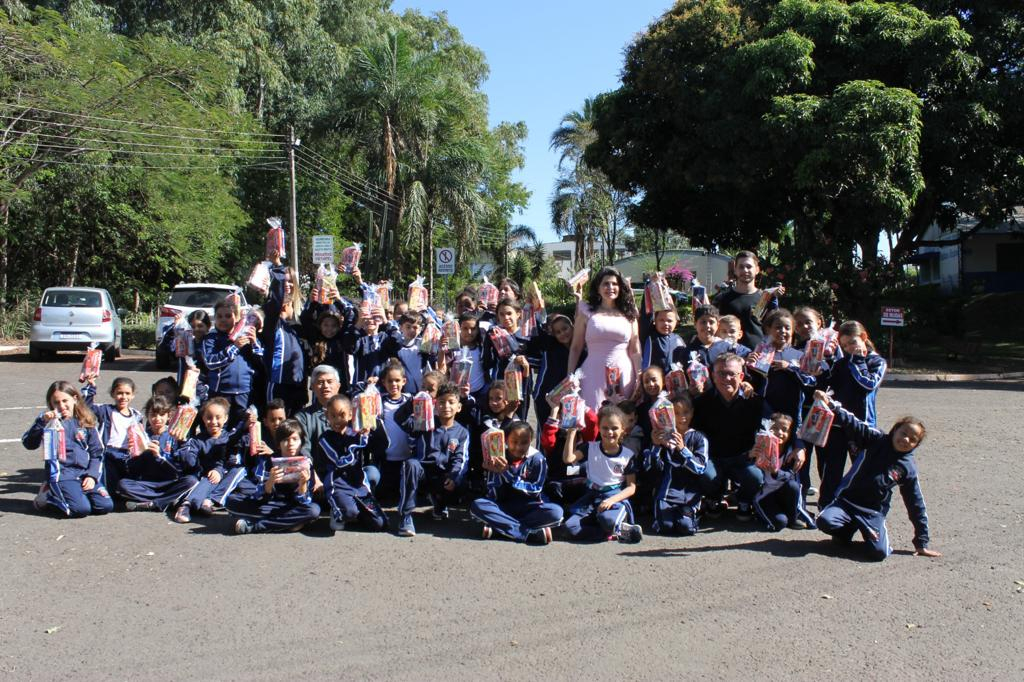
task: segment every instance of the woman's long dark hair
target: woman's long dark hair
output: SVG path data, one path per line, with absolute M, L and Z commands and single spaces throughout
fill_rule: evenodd
M 597 272 L 591 279 L 588 290 L 587 301 L 593 311 L 601 305 L 601 299 L 599 291 L 600 284 L 605 277 L 614 276 L 617 280 L 619 287 L 619 295 L 615 302 L 616 308 L 628 319 L 632 321 L 637 319 L 637 310 L 631 289 L 617 268 L 608 265 Z

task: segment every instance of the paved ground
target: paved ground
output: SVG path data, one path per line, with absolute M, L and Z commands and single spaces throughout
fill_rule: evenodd
M 423 519 L 413 540 L 348 532 L 331 537 L 325 528 L 281 536 L 229 536 L 226 516 L 182 528 L 158 514 L 127 513 L 70 522 L 39 516 L 29 503 L 41 480 L 40 456 L 15 442 L 34 417 L 50 379 L 77 377 L 78 360 L 72 357 L 42 366 L 11 356 L 0 358 L 4 390 L 0 400 L 0 534 L 0 676 L 9 679 L 278 679 L 294 675 L 364 679 L 618 678 L 663 679 L 668 677 L 842 679 L 1023 679 L 1024 671 L 1020 629 L 1024 610 L 1024 507 L 1019 494 L 1024 386 L 1013 382 L 954 386 L 938 384 L 883 389 L 880 406 L 884 423 L 909 410 L 924 419 L 931 432 L 919 455 L 935 545 L 946 556 L 933 560 L 911 556 L 911 529 L 899 500 L 889 520 L 896 554 L 882 564 L 866 563 L 835 549 L 817 531 L 786 531 L 774 536 L 728 520 L 689 539 L 646 538 L 642 544 L 576 546 L 560 541 L 542 549 L 474 538 L 475 526 L 461 519 L 441 525 Z M 105 369 L 101 388 L 121 372 L 147 387 L 157 376 L 149 360 L 125 360 Z

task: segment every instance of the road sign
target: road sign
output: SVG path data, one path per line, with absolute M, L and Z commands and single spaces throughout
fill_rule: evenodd
M 455 249 L 448 247 L 442 247 L 436 249 L 437 258 L 436 263 L 436 273 L 440 275 L 451 275 L 455 273 Z
M 905 327 L 904 314 L 904 309 L 901 307 L 882 307 L 881 321 L 881 325 L 889 327 Z
M 312 262 L 315 264 L 329 264 L 334 262 L 335 258 L 334 235 L 314 235 L 312 238 Z

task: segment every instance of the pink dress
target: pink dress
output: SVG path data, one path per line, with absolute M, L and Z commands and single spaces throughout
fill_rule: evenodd
M 588 407 L 596 411 L 605 400 L 609 399 L 606 390 L 605 370 L 607 365 L 611 364 L 620 368 L 622 378 L 623 398 L 631 396 L 635 387 L 635 379 L 632 362 L 629 355 L 629 344 L 633 331 L 633 323 L 622 315 L 599 312 L 593 312 L 586 302 L 578 304 L 576 320 L 579 322 L 586 321 L 585 338 L 587 356 L 580 368 L 581 396 Z

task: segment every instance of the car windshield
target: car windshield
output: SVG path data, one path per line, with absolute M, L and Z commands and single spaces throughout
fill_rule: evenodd
M 198 308 L 211 308 L 220 300 L 226 297 L 231 291 L 222 289 L 194 288 L 176 288 L 171 293 L 167 304 L 185 307 Z
M 90 291 L 68 290 L 52 290 L 45 293 L 42 304 L 43 307 L 63 307 L 86 308 L 97 308 L 102 307 L 101 296 L 99 292 Z

